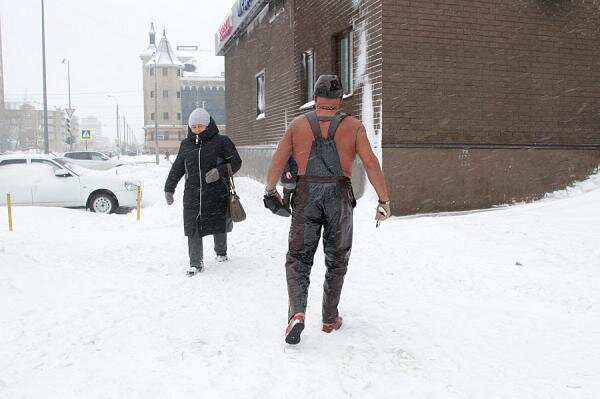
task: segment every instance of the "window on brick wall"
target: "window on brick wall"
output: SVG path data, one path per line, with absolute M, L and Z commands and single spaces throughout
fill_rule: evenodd
M 315 77 L 315 61 L 314 52 L 312 49 L 303 53 L 302 59 L 304 71 L 304 76 L 305 88 L 304 92 L 306 95 L 305 100 L 307 103 L 313 100 Z
M 177 91 L 176 95 L 179 100 L 181 97 L 181 92 L 179 91 Z
M 163 90 L 163 98 L 168 98 L 168 90 Z
M 352 31 L 347 31 L 335 36 L 336 48 L 337 54 L 336 61 L 337 73 L 341 81 L 344 90 L 344 94 L 348 95 L 353 93 L 353 35 Z
M 163 114 L 163 118 L 164 120 L 168 120 L 169 118 L 169 114 L 168 112 L 164 112 Z
M 151 120 L 154 120 L 155 118 L 155 113 L 151 113 Z
M 154 91 L 151 91 L 150 94 L 150 98 L 154 98 Z
M 162 68 L 162 76 L 168 76 L 168 68 Z
M 154 68 L 150 68 L 150 76 L 153 76 L 154 74 Z
M 180 121 L 181 119 L 181 113 L 177 113 L 177 120 Z
M 257 92 L 256 97 L 256 107 L 257 117 L 264 117 L 265 113 L 266 104 L 265 97 L 265 72 L 263 71 L 256 75 L 256 88 Z

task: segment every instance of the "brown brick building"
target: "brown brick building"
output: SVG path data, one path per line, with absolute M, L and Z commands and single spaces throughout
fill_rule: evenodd
M 384 172 L 392 193 L 392 206 L 395 214 L 473 209 L 511 202 L 534 199 L 588 176 L 600 164 L 600 9 L 593 1 L 523 0 L 419 0 L 241 0 L 236 2 L 216 36 L 217 53 L 225 56 L 227 131 L 243 153 L 247 174 L 261 179 L 273 149 L 289 121 L 309 108 L 312 83 L 318 74 L 335 72 L 343 78 L 347 94 L 342 108 L 363 120 L 373 145 L 382 156 Z

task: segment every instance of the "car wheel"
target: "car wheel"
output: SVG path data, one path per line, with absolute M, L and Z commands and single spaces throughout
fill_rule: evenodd
M 114 212 L 117 207 L 117 202 L 111 194 L 107 193 L 97 193 L 92 196 L 90 200 L 90 211 L 97 213 L 108 214 Z

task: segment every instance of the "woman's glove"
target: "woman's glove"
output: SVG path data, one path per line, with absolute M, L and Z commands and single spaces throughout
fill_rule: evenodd
M 217 168 L 214 168 L 210 170 L 205 174 L 205 179 L 206 183 L 211 183 L 215 182 L 219 180 L 220 176 L 219 172 Z
M 174 201 L 174 193 L 169 192 L 165 192 L 165 198 L 168 205 L 172 205 Z

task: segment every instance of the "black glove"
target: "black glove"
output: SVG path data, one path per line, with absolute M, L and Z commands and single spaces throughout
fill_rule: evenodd
M 174 201 L 174 193 L 169 192 L 165 192 L 165 198 L 168 205 L 172 205 Z
M 268 193 L 263 197 L 263 201 L 265 208 L 269 209 L 273 213 L 279 216 L 285 217 L 289 217 L 291 214 L 283 205 L 281 198 L 278 192 L 276 191 L 273 193 Z

